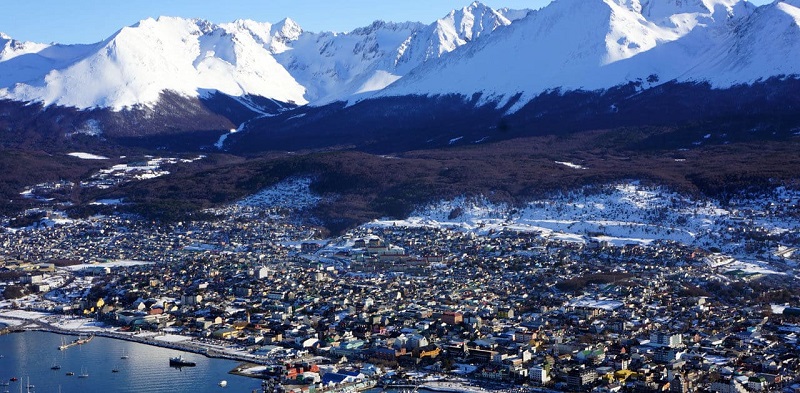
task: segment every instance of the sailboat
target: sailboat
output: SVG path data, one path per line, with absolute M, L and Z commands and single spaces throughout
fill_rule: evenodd
M 123 347 L 123 352 L 121 358 L 122 359 L 127 359 L 130 357 L 125 353 L 125 349 Z
M 80 378 L 87 378 L 89 377 L 88 370 L 87 370 L 82 367 L 81 369 L 81 373 L 77 376 Z

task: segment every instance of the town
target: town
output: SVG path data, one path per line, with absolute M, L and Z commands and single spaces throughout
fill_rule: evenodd
M 800 295 L 795 247 L 764 244 L 773 257 L 768 270 L 730 268 L 732 258 L 713 250 L 668 240 L 623 244 L 503 228 L 475 231 L 439 226 L 383 224 L 365 225 L 326 240 L 320 228 L 295 220 L 285 206 L 264 207 L 243 203 L 214 209 L 215 219 L 164 224 L 125 215 L 109 215 L 21 229 L 0 230 L 0 288 L 3 294 L 0 311 L 23 310 L 92 318 L 132 337 L 165 334 L 176 335 L 210 355 L 232 349 L 257 370 L 249 375 L 277 382 L 287 391 L 337 391 L 373 387 L 423 387 L 460 391 L 450 385 L 532 391 L 655 392 L 708 392 L 800 391 Z

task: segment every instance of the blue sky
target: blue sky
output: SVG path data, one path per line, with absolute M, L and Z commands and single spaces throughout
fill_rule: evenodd
M 105 39 L 121 27 L 133 24 L 142 19 L 163 15 L 205 19 L 215 22 L 227 22 L 239 19 L 251 19 L 262 22 L 276 22 L 286 17 L 294 19 L 307 31 L 348 31 L 368 24 L 377 19 L 392 21 L 420 21 L 429 23 L 445 15 L 452 9 L 467 6 L 472 0 L 235 0 L 212 1 L 202 0 L 5 0 L 0 13 L 0 30 L 13 38 L 25 41 L 71 43 L 92 43 Z M 493 7 L 528 8 L 536 9 L 548 4 L 551 0 L 483 0 L 485 4 Z M 764 4 L 771 0 L 751 0 L 755 4 Z

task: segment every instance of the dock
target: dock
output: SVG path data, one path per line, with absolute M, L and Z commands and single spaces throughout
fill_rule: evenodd
M 67 344 L 63 344 L 58 347 L 58 350 L 65 350 L 73 346 L 85 344 L 89 342 L 94 338 L 94 334 L 93 334 L 83 338 L 80 337 Z

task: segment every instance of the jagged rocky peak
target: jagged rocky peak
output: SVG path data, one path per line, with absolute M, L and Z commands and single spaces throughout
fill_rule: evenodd
M 303 30 L 297 22 L 287 17 L 272 26 L 271 33 L 273 39 L 284 44 L 297 40 L 303 32 Z
M 511 21 L 495 10 L 478 1 L 476 1 L 468 6 L 458 10 L 451 11 L 446 17 L 439 20 L 437 24 L 437 28 L 454 28 L 460 39 L 467 40 L 471 40 L 477 38 L 486 32 L 490 32 L 499 27 L 511 24 Z

